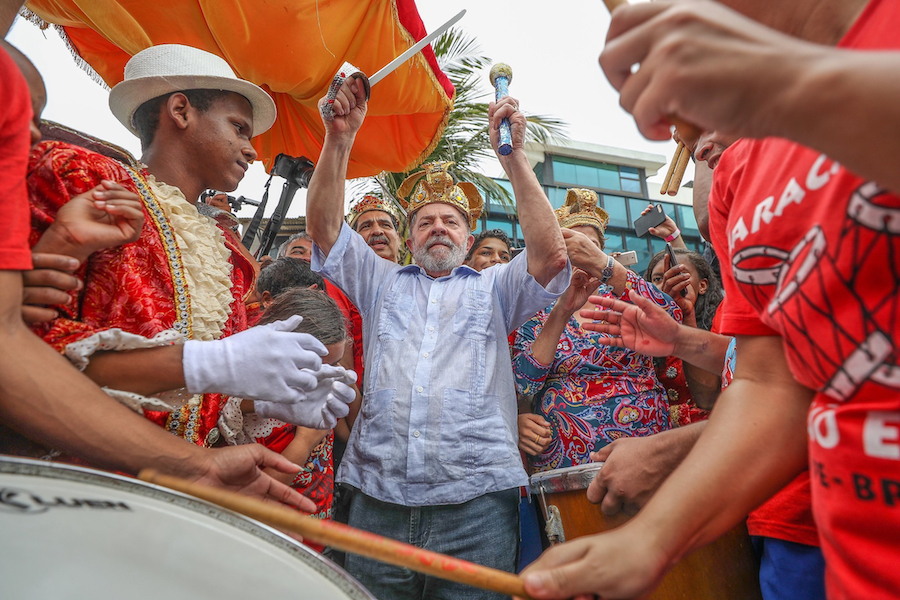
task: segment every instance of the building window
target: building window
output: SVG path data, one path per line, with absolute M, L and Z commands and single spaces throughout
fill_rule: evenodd
M 514 231 L 514 227 L 512 222 L 508 220 L 495 218 L 486 218 L 486 230 L 495 229 L 499 229 L 505 233 L 511 238 L 515 238 Z
M 607 212 L 609 216 L 609 226 L 628 228 L 630 225 L 628 218 L 625 198 L 608 195 L 602 195 L 602 201 L 603 207 Z
M 637 194 L 642 194 L 642 172 L 637 168 L 564 157 L 552 156 L 553 172 L 553 180 L 557 185 L 572 187 L 583 187 L 624 191 Z

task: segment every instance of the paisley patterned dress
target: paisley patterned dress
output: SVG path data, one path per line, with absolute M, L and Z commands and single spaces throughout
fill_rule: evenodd
M 551 424 L 552 440 L 547 449 L 530 460 L 533 471 L 544 471 L 568 467 L 590 462 L 589 454 L 619 438 L 651 435 L 670 428 L 669 409 L 665 390 L 657 378 L 652 358 L 626 349 L 609 347 L 597 341 L 606 335 L 583 330 L 573 315 L 559 341 L 553 363 L 543 366 L 532 355 L 532 346 L 553 308 L 551 304 L 517 330 L 513 350 L 513 366 L 518 393 L 533 397 L 533 412 L 542 416 Z M 626 292 L 619 298 L 627 302 L 629 294 L 638 293 L 656 302 L 680 322 L 682 312 L 671 299 L 630 270 L 627 275 Z M 608 285 L 600 288 L 600 295 L 615 297 Z

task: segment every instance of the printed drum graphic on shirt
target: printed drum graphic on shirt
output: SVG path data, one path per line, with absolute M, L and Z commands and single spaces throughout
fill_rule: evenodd
M 900 366 L 896 365 L 897 353 L 890 334 L 900 313 L 899 297 L 888 285 L 881 296 L 857 293 L 857 281 L 867 277 L 893 277 L 893 281 L 900 281 L 900 265 L 891 259 L 900 255 L 900 209 L 878 203 L 888 193 L 871 181 L 859 187 L 851 196 L 838 238 L 829 241 L 821 226 L 815 224 L 790 252 L 767 246 L 752 246 L 741 249 L 733 255 L 734 276 L 741 283 L 756 286 L 775 285 L 775 290 L 765 309 L 766 317 L 776 321 L 789 349 L 788 358 L 792 371 L 801 382 L 838 400 L 847 401 L 867 379 L 900 390 Z M 822 336 L 821 331 L 834 331 L 833 336 Z M 764 304 L 761 296 L 756 298 L 756 305 Z M 843 307 L 839 314 L 834 307 Z

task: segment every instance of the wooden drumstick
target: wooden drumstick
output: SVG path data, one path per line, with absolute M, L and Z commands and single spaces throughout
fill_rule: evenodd
M 266 503 L 260 500 L 228 491 L 199 484 L 179 478 L 161 474 L 151 469 L 144 469 L 138 474 L 139 479 L 195 496 L 283 530 L 295 532 L 312 541 L 344 551 L 368 557 L 376 560 L 467 585 L 508 595 L 531 598 L 525 591 L 523 581 L 516 575 L 420 548 L 331 521 L 317 519 L 279 505 Z
M 669 122 L 676 127 L 682 140 L 684 140 L 687 145 L 692 146 L 700 137 L 702 130 L 696 126 L 685 121 L 673 113 L 668 115 Z M 628 0 L 603 0 L 605 5 L 611 14 L 618 7 L 628 4 Z
M 668 195 L 675 196 L 677 193 L 681 184 L 686 168 L 688 162 L 690 158 L 691 154 L 687 147 L 683 146 L 673 175 L 667 190 Z
M 666 175 L 663 183 L 660 189 L 660 194 L 665 195 L 668 190 L 679 159 L 685 148 L 683 143 L 679 141 L 676 146 L 676 150 L 672 158 Z

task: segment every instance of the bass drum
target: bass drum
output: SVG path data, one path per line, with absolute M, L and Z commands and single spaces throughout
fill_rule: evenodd
M 50 598 L 103 600 L 111 599 L 195 600 L 199 598 L 307 598 L 319 600 L 374 599 L 361 585 L 324 557 L 270 527 L 198 499 L 154 485 L 100 471 L 55 463 L 5 457 L 0 458 L 0 584 L 3 598 L 44 600 Z

